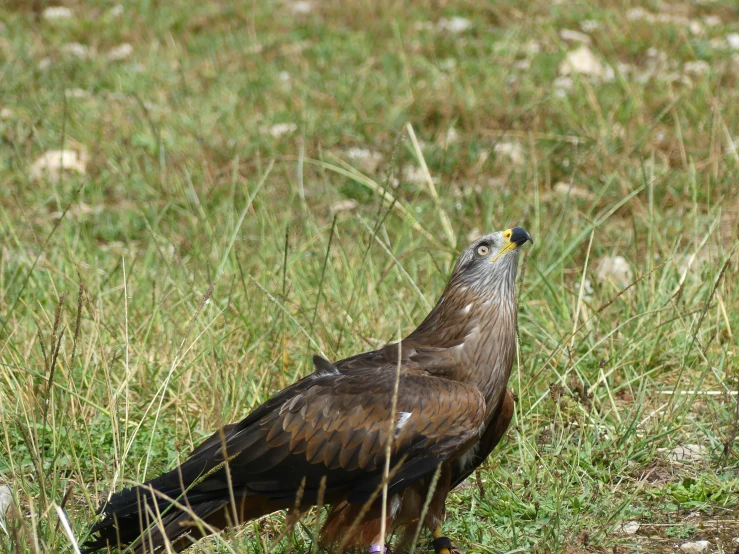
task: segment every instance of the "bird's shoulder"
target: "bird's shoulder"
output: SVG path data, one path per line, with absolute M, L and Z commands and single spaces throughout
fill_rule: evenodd
M 435 346 L 407 339 L 400 342 L 390 343 L 379 349 L 355 355 L 335 362 L 334 366 L 341 372 L 350 372 L 392 369 L 396 369 L 400 365 L 401 370 L 407 374 L 430 375 L 452 378 L 460 361 L 459 352 L 452 348 Z

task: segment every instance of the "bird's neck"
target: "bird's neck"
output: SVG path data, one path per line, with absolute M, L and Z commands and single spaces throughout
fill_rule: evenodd
M 407 338 L 412 340 L 425 339 L 429 346 L 447 349 L 450 355 L 450 362 L 445 377 L 477 386 L 487 400 L 489 409 L 494 409 L 505 390 L 515 355 L 517 316 L 513 279 L 496 288 L 476 289 L 462 285 L 449 286 L 435 307 L 419 327 Z

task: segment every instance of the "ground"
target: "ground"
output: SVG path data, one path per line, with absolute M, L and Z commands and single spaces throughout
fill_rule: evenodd
M 499 2 L 225 1 L 61 2 L 11 0 L 0 7 L 0 481 L 12 494 L 0 552 L 70 552 L 70 535 L 80 541 L 106 492 L 170 468 L 222 422 L 237 420 L 274 392 L 310 371 L 313 352 L 337 359 L 390 341 L 419 323 L 441 291 L 457 253 L 475 236 L 516 224 L 526 227 L 537 242 L 526 253 L 519 276 L 519 351 L 510 385 L 518 396 L 514 424 L 482 470 L 450 497 L 445 531 L 466 552 L 674 552 L 686 542 L 709 540 L 708 552 L 734 553 L 739 547 L 739 463 L 737 391 L 739 163 L 739 10 L 733 2 L 503 1 Z M 317 511 L 284 537 L 284 515 L 276 514 L 195 547 L 193 552 L 312 552 Z M 71 528 L 61 525 L 57 506 L 64 506 Z

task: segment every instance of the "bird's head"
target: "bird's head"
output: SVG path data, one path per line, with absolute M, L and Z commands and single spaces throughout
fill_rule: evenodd
M 516 272 L 519 248 L 529 241 L 533 243 L 533 239 L 527 231 L 520 227 L 514 227 L 506 230 L 491 233 L 477 239 L 466 249 L 461 254 L 453 270 L 450 285 L 463 286 L 480 291 L 495 287 L 512 285 Z
M 423 344 L 427 343 L 437 347 L 450 347 L 465 344 L 467 336 L 476 331 L 481 320 L 491 320 L 491 312 L 505 305 L 509 308 L 507 320 L 493 319 L 503 324 L 505 328 L 515 329 L 515 310 L 511 319 L 510 308 L 515 299 L 514 288 L 519 248 L 532 239 L 528 232 L 519 226 L 486 235 L 476 240 L 462 252 L 457 261 L 447 286 L 434 308 L 416 330 L 404 340 Z M 506 321 L 513 324 L 505 327 Z

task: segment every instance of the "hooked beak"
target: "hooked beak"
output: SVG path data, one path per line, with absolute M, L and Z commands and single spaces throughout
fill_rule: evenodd
M 491 258 L 491 262 L 494 262 L 504 254 L 509 251 L 518 249 L 521 246 L 530 241 L 533 245 L 533 239 L 527 231 L 521 227 L 516 227 L 506 230 L 502 233 L 503 237 L 508 241 L 501 249 L 497 255 Z
M 533 244 L 533 239 L 527 231 L 521 227 L 515 227 L 505 231 L 504 234 L 509 240 L 510 242 L 515 244 L 518 247 L 522 246 L 528 241 Z

